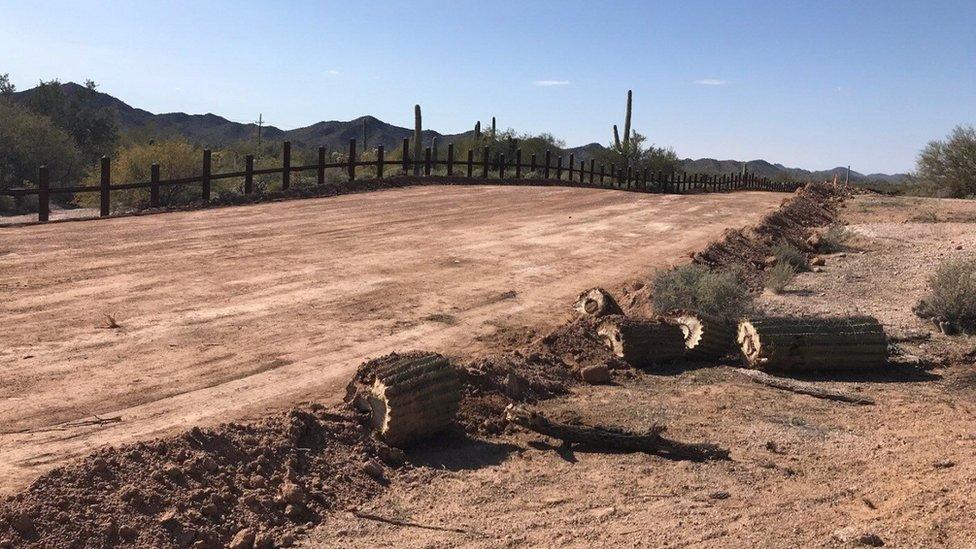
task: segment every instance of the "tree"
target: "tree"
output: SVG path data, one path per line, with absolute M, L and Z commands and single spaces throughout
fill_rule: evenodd
M 920 184 L 934 187 L 936 194 L 941 196 L 962 198 L 976 195 L 976 128 L 961 125 L 954 128 L 950 135 L 943 141 L 931 141 L 921 152 L 917 161 L 917 172 L 915 176 Z
M 8 97 L 12 95 L 16 90 L 15 86 L 10 82 L 9 78 L 9 74 L 5 73 L 0 76 L 0 97 Z
M 608 169 L 612 163 L 618 169 L 630 166 L 639 171 L 646 169 L 653 173 L 659 172 L 668 173 L 679 170 L 680 161 L 673 149 L 651 145 L 645 145 L 647 137 L 633 130 L 628 142 L 619 142 L 615 141 L 608 147 L 597 153 L 595 157 L 597 165 L 602 164 Z
M 83 175 L 84 167 L 80 153 L 72 138 L 64 131 L 56 126 L 46 117 L 35 114 L 24 106 L 7 101 L 0 101 L 0 189 L 14 187 L 35 186 L 39 166 L 48 165 L 52 187 L 62 186 L 76 182 Z M 10 208 L 11 203 L 0 203 L 0 207 Z M 60 199 L 67 199 L 69 195 L 55 195 Z
M 57 79 L 46 82 L 41 81 L 31 94 L 28 105 L 36 113 L 50 118 L 54 124 L 66 131 L 75 141 L 86 162 L 94 162 L 99 156 L 112 154 L 117 146 L 119 136 L 114 114 L 109 109 L 98 107 L 96 93 L 97 83 L 88 79 L 84 88 L 72 92 L 70 96 L 65 93 L 65 89 Z

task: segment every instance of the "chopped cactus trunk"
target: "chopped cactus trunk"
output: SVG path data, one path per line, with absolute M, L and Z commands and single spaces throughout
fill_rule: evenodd
M 684 336 L 680 327 L 674 324 L 655 319 L 626 317 L 616 315 L 607 317 L 598 328 L 598 333 L 602 336 L 613 353 L 635 367 L 648 367 L 682 358 L 685 352 Z
M 888 362 L 888 340 L 880 323 L 875 318 L 858 316 L 842 318 L 794 318 L 776 317 L 754 318 L 741 321 L 738 328 L 737 341 L 744 359 L 750 367 L 766 371 L 782 372 L 837 371 L 865 370 L 883 367 Z

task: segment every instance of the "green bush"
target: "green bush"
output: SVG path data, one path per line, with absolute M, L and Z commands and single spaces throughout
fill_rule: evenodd
M 784 241 L 776 244 L 772 247 L 772 254 L 776 259 L 776 264 L 781 264 L 785 263 L 793 267 L 796 272 L 805 271 L 809 270 L 809 262 L 805 253 L 789 243 Z
M 774 293 L 779 294 L 783 292 L 788 284 L 796 277 L 796 270 L 791 264 L 784 262 L 779 262 L 766 273 L 765 287 Z
M 953 328 L 970 332 L 976 331 L 976 260 L 970 259 L 947 260 L 940 265 L 929 281 L 930 293 L 917 305 L 916 312 L 921 316 L 934 319 L 941 324 L 945 323 Z
M 667 270 L 659 271 L 653 278 L 651 285 L 653 308 L 660 313 L 676 309 L 719 317 L 731 320 L 737 320 L 751 310 L 753 306 L 754 296 L 750 293 L 741 273 L 734 270 L 713 271 L 704 266 L 695 263 Z

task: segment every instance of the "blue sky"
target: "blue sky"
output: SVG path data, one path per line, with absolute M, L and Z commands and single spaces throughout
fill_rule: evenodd
M 22 90 L 42 79 L 97 80 L 101 90 L 152 112 L 215 113 L 237 121 L 252 121 L 261 112 L 269 123 L 287 129 L 331 119 L 347 120 L 368 113 L 398 125 L 411 126 L 413 104 L 423 105 L 425 126 L 444 132 L 462 131 L 495 115 L 501 127 L 533 132 L 549 131 L 572 145 L 611 140 L 611 123 L 623 124 L 626 89 L 634 89 L 634 126 L 657 144 L 672 146 L 680 156 L 767 160 L 814 170 L 849 164 L 863 172 L 911 170 L 919 149 L 929 140 L 944 137 L 955 124 L 976 124 L 976 5 L 975 1 L 631 2 L 520 1 L 259 2 L 43 1 L 0 0 L 0 68 Z

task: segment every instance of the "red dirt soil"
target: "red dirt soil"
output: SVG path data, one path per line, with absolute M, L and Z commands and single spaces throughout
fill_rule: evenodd
M 287 408 L 303 399 L 335 403 L 355 367 L 366 358 L 417 347 L 466 357 L 527 325 L 546 330 L 568 319 L 567 306 L 581 289 L 598 284 L 614 289 L 657 268 L 680 262 L 730 226 L 748 226 L 778 205 L 784 195 L 759 192 L 688 196 L 661 196 L 588 189 L 481 186 L 477 187 L 419 187 L 348 196 L 95 221 L 0 229 L 0 315 L 5 323 L 0 335 L 0 484 L 5 493 L 17 491 L 46 470 L 106 445 L 129 443 L 182 430 Z

